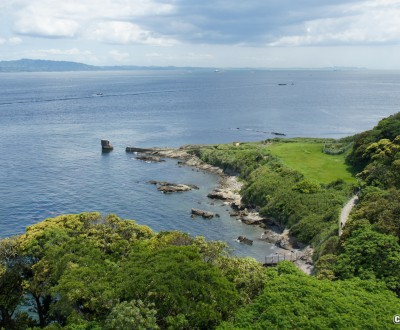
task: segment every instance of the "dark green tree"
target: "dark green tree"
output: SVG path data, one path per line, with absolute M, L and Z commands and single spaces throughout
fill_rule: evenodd
M 169 324 L 188 324 L 189 329 L 210 329 L 229 316 L 235 308 L 239 298 L 234 286 L 224 277 L 219 269 L 210 263 L 205 263 L 197 247 L 189 246 L 171 246 L 158 250 L 147 250 L 142 247 L 135 249 L 121 266 L 124 271 L 119 274 L 119 288 L 121 297 L 125 300 L 140 300 L 154 303 L 160 327 L 165 327 Z
M 362 281 L 358 279 L 343 281 L 337 281 L 319 280 L 314 277 L 303 274 L 299 271 L 290 262 L 281 262 L 277 268 L 269 271 L 270 278 L 266 287 L 261 295 L 253 302 L 236 313 L 230 322 L 224 322 L 217 329 L 280 329 L 388 329 L 397 327 L 392 321 L 393 315 L 398 314 L 399 301 L 394 294 L 386 289 L 384 285 L 371 281 Z

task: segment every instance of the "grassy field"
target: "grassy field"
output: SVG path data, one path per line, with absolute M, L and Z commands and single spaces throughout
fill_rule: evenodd
M 322 152 L 322 150 L 324 143 L 316 140 L 316 142 L 303 139 L 299 139 L 294 142 L 279 142 L 275 141 L 266 148 L 274 155 L 281 159 L 283 163 L 292 168 L 297 170 L 302 173 L 308 178 L 317 182 L 326 184 L 338 179 L 342 179 L 347 182 L 351 183 L 356 181 L 356 180 L 345 163 L 345 158 L 347 153 L 339 155 L 328 155 Z

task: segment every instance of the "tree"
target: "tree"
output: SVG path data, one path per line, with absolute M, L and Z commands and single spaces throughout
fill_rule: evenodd
M 189 324 L 191 329 L 209 329 L 214 327 L 222 320 L 227 318 L 235 308 L 238 298 L 234 285 L 226 279 L 218 268 L 210 263 L 205 263 L 197 248 L 192 246 L 168 246 L 159 250 L 148 250 L 139 245 L 120 266 L 125 270 L 119 274 L 119 287 L 120 297 L 125 300 L 142 300 L 154 303 L 160 327 L 165 327 L 169 324 Z
M 342 250 L 337 259 L 337 263 L 335 269 L 336 274 L 343 279 L 347 279 L 357 277 L 364 279 L 374 279 L 383 281 L 390 289 L 400 294 L 400 247 L 395 236 L 377 233 L 368 222 L 359 222 L 358 226 L 354 228 L 342 244 Z
M 0 240 L 0 328 L 9 329 L 22 329 L 34 324 L 33 320 L 25 313 L 19 312 L 17 311 L 17 307 L 25 301 L 23 286 L 23 280 L 24 258 L 21 254 L 20 243 L 17 236 Z
M 365 181 L 366 184 L 385 188 L 395 187 L 400 189 L 400 176 L 399 172 L 400 168 L 400 134 L 392 141 L 388 139 L 383 139 L 370 144 L 366 149 L 364 153 L 366 159 L 367 157 L 370 161 L 363 171 L 356 175 L 360 178 Z
M 74 311 L 88 320 L 104 320 L 114 305 L 119 301 L 115 289 L 115 285 L 114 274 L 119 271 L 117 263 L 108 258 L 94 243 L 78 237 L 71 240 L 69 244 L 58 247 L 48 253 L 48 258 L 55 266 L 55 268 L 60 268 L 62 272 L 58 279 L 56 284 L 51 288 L 51 293 L 56 299 L 51 310 L 67 319 Z
M 392 321 L 392 317 L 397 313 L 399 301 L 394 294 L 378 283 L 371 281 L 362 281 L 358 279 L 343 281 L 337 281 L 319 280 L 314 277 L 303 274 L 299 271 L 289 262 L 281 262 L 276 269 L 269 270 L 270 278 L 262 294 L 252 303 L 239 310 L 234 316 L 230 322 L 224 322 L 217 328 L 221 330 L 234 329 L 343 329 L 385 329 L 396 328 Z
M 149 330 L 155 330 L 159 329 L 159 328 L 156 322 L 156 315 L 157 311 L 153 309 L 154 305 L 152 304 L 146 304 L 140 300 L 133 300 L 129 302 L 123 302 L 116 305 L 111 311 L 106 320 L 105 327 L 106 330 L 119 330 L 126 329 Z

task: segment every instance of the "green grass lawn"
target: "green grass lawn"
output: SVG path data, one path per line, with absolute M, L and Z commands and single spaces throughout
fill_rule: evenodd
M 275 141 L 266 148 L 274 155 L 281 159 L 283 163 L 305 175 L 308 179 L 317 181 L 317 182 L 326 184 L 338 179 L 342 179 L 347 182 L 351 183 L 356 181 L 349 168 L 345 163 L 345 158 L 347 153 L 339 155 L 328 155 L 322 152 L 324 142 L 310 142 L 300 139 L 295 142 L 277 142 Z

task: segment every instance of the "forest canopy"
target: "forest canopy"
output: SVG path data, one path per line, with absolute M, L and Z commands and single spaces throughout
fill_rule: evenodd
M 28 228 L 25 234 L 0 241 L 1 266 L 0 277 L 0 327 L 7 329 L 191 329 L 260 329 L 321 328 L 329 327 L 346 328 L 385 329 L 391 327 L 391 317 L 398 311 L 399 301 L 395 294 L 378 282 L 355 279 L 334 282 L 304 275 L 289 262 L 281 263 L 277 269 L 267 269 L 252 258 L 238 258 L 227 254 L 225 243 L 205 240 L 202 236 L 193 238 L 181 232 L 163 232 L 156 234 L 147 227 L 139 225 L 131 220 L 123 220 L 114 215 L 103 217 L 97 213 L 85 213 L 51 218 Z

